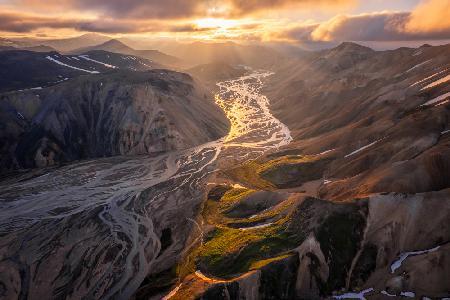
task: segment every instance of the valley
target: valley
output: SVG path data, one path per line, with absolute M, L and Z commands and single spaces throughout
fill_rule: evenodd
M 224 110 L 232 125 L 230 134 L 225 138 L 181 151 L 172 151 L 156 157 L 117 157 L 79 162 L 29 178 L 19 176 L 2 182 L 0 195 L 1 201 L 0 233 L 2 237 L 2 261 L 0 269 L 16 274 L 6 287 L 8 297 L 19 297 L 19 293 L 30 299 L 49 296 L 56 297 L 130 298 L 145 277 L 175 264 L 191 230 L 195 228 L 195 224 L 187 221 L 196 218 L 209 175 L 217 170 L 216 164 L 229 164 L 229 156 L 236 158 L 242 162 L 261 155 L 266 150 L 283 146 L 290 142 L 289 129 L 270 114 L 268 99 L 259 93 L 264 78 L 268 73 L 258 71 L 235 80 L 219 83 L 220 90 L 216 98 L 218 103 Z M 48 268 L 55 270 L 49 275 Z
M 232 43 L 193 43 L 159 47 L 173 50 L 170 55 L 158 50 L 137 50 L 116 39 L 95 43 L 88 38 L 64 43 L 57 40 L 47 45 L 24 45 L 0 50 L 0 190 L 0 299 L 201 299 L 205 300 L 262 299 L 446 299 L 450 294 L 450 230 L 448 226 L 450 187 L 450 45 L 446 45 L 378 51 L 349 41 L 321 51 L 306 52 Z M 58 52 L 48 48 L 59 44 Z

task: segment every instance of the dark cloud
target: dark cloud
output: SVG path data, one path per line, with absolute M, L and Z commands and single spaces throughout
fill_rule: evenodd
M 198 13 L 199 11 L 201 1 L 193 0 L 114 0 L 76 0 L 71 3 L 73 7 L 84 10 L 94 10 L 99 11 L 107 15 L 115 17 L 140 18 L 138 19 L 147 18 L 176 18 L 189 17 Z
M 299 6 L 322 7 L 329 6 L 334 7 L 349 3 L 353 3 L 357 0 L 93 0 L 48 0 L 44 2 L 41 0 L 15 0 L 18 4 L 32 7 L 36 9 L 73 9 L 81 11 L 93 11 L 107 17 L 112 17 L 122 19 L 136 18 L 139 19 L 166 19 L 200 17 L 214 16 L 219 17 L 249 15 L 260 10 L 271 9 L 279 9 L 291 6 Z
M 352 4 L 356 2 L 355 0 L 228 0 L 233 10 L 232 13 L 240 15 L 251 14 L 258 11 L 263 10 L 274 9 L 278 9 L 290 7 L 306 7 L 325 8 L 345 6 Z
M 189 0 L 93 0 L 46 0 L 45 2 L 41 0 L 15 0 L 18 6 L 22 6 L 31 7 L 38 11 L 43 11 L 48 10 L 60 12 L 67 10 L 73 10 L 81 12 L 94 12 L 105 17 L 112 17 L 118 19 L 163 19 L 186 18 L 199 14 L 207 1 Z
M 38 29 L 46 28 L 59 29 L 73 29 L 81 31 L 116 34 L 117 33 L 134 33 L 157 32 L 206 32 L 214 28 L 199 28 L 196 24 L 186 23 L 175 24 L 165 21 L 163 22 L 151 20 L 147 21 L 139 20 L 116 20 L 108 18 L 89 20 L 45 17 L 26 14 L 15 13 L 11 12 L 5 13 L 0 12 L 0 31 L 7 32 L 28 33 Z
M 67 19 L 49 18 L 45 17 L 28 15 L 24 15 L 19 13 L 7 12 L 0 12 L 0 31 L 23 33 L 30 32 L 38 28 L 79 28 L 83 24 L 76 20 Z

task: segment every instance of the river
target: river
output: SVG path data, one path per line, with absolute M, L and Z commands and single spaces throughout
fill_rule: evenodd
M 231 123 L 230 133 L 226 137 L 190 149 L 168 153 L 157 157 L 116 157 L 77 162 L 36 177 L 17 181 L 0 181 L 0 274 L 0 281 L 5 287 L 7 296 L 32 299 L 60 297 L 78 299 L 85 297 L 89 299 L 108 298 L 127 299 L 133 295 L 147 275 L 175 263 L 185 244 L 193 224 L 187 220 L 195 217 L 199 206 L 203 200 L 207 176 L 216 171 L 221 162 L 241 162 L 257 157 L 268 150 L 288 144 L 291 140 L 289 129 L 271 114 L 268 100 L 260 91 L 264 81 L 271 73 L 263 71 L 257 71 L 237 79 L 218 83 L 219 91 L 216 96 L 216 102 L 223 109 Z M 170 229 L 172 243 L 163 250 L 160 234 L 163 229 Z

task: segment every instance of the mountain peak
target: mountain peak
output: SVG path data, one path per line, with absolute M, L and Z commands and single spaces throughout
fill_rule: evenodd
M 98 46 L 116 46 L 125 47 L 129 48 L 129 47 L 119 40 L 115 39 L 111 39 L 107 41 L 100 45 Z
M 341 44 L 334 48 L 334 50 L 341 51 L 349 52 L 356 51 L 373 52 L 374 50 L 368 47 L 352 42 L 342 42 Z

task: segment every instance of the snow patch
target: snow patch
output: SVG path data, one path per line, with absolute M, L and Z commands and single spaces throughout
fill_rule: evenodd
M 424 65 L 430 62 L 432 60 L 430 59 L 426 61 L 418 64 L 412 67 L 405 72 L 406 73 L 408 73 L 418 68 L 419 68 Z
M 76 67 L 66 64 L 60 61 L 55 59 L 50 56 L 48 56 L 45 58 L 60 65 L 77 70 L 93 74 L 97 74 L 100 72 L 96 71 L 92 71 Z
M 434 87 L 443 83 L 447 83 L 445 82 L 450 81 L 450 74 L 440 79 L 433 82 L 422 88 L 421 87 L 421 91 Z
M 270 223 L 268 223 L 260 225 L 250 227 L 246 227 L 240 228 L 238 229 L 245 231 L 250 230 L 263 228 L 271 226 L 274 223 L 272 222 Z
M 413 298 L 415 297 L 415 293 L 413 292 L 401 292 L 400 295 L 406 297 Z
M 319 154 L 314 154 L 318 156 L 320 155 L 323 155 L 334 151 L 337 149 L 333 148 L 335 149 L 331 149 L 318 153 Z
M 79 57 L 85 60 L 93 62 L 99 64 L 104 65 L 106 67 L 115 69 L 117 68 L 119 68 L 113 65 L 109 64 L 93 59 L 89 58 L 88 55 L 80 55 Z
M 412 87 L 419 84 L 424 82 L 428 80 L 445 72 L 450 69 L 447 69 L 443 70 L 434 74 L 423 79 L 412 84 L 410 87 Z
M 440 102 L 444 100 L 448 97 L 450 97 L 450 92 L 448 92 L 440 96 L 434 98 L 419 106 L 427 106 Z
M 373 288 L 369 288 L 358 293 L 352 293 L 354 292 L 346 293 L 341 295 L 335 296 L 332 297 L 335 299 L 357 299 L 366 300 L 365 296 L 366 292 L 367 294 L 375 290 Z
M 380 140 L 382 139 L 378 140 L 374 142 L 360 148 L 346 155 L 345 158 L 347 158 L 356 154 L 374 145 L 380 141 L 382 141 Z
M 396 295 L 388 293 L 388 292 L 384 290 L 380 292 L 382 294 L 389 297 L 396 297 Z
M 441 247 L 439 246 L 433 247 L 435 248 L 425 250 L 408 252 L 401 254 L 399 258 L 391 264 L 391 273 L 393 273 L 399 268 L 400 268 L 404 260 L 405 260 L 410 256 L 414 256 L 423 254 L 427 254 L 438 250 Z

